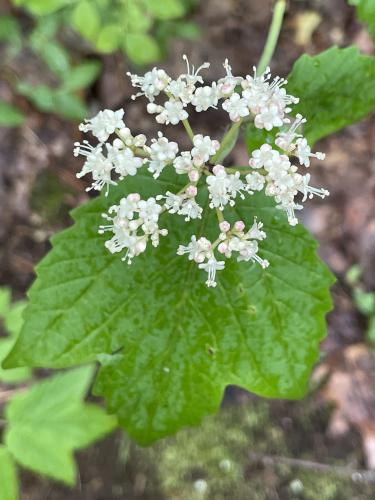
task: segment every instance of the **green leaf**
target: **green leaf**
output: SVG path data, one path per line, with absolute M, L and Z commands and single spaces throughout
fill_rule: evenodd
M 357 15 L 360 20 L 368 25 L 368 29 L 373 38 L 375 39 L 375 0 L 349 0 L 349 4 L 356 6 Z
M 0 500 L 18 500 L 19 496 L 18 491 L 18 486 L 17 471 L 16 466 L 11 456 L 6 447 L 0 445 L 0 475 L 1 481 Z
M 141 34 L 133 33 L 126 36 L 125 44 L 125 48 L 126 52 L 131 60 L 137 64 L 142 65 L 148 64 L 161 58 L 161 52 L 159 46 L 154 38 L 147 34 Z
M 355 285 L 359 280 L 361 277 L 363 271 L 362 270 L 361 266 L 359 264 L 355 264 L 350 267 L 346 273 L 345 278 L 347 282 L 351 285 Z
M 124 26 L 126 32 L 144 32 L 150 29 L 153 23 L 152 17 L 144 10 L 143 6 L 133 2 L 126 2 L 123 7 L 122 14 L 122 18 Z
M 288 79 L 287 92 L 300 98 L 300 103 L 293 107 L 293 113 L 300 113 L 308 119 L 304 133 L 311 143 L 363 118 L 375 107 L 375 57 L 361 55 L 356 47 L 350 47 L 343 49 L 333 47 L 313 57 L 304 54 L 297 60 Z
M 114 429 L 116 425 L 116 419 L 108 415 L 99 407 L 95 405 L 82 403 L 90 384 L 93 373 L 93 367 L 86 366 L 58 374 L 34 385 L 28 392 L 14 396 L 6 407 L 5 416 L 7 420 L 7 425 L 5 433 L 5 442 L 10 452 L 19 464 L 34 471 L 64 482 L 69 485 L 74 485 L 76 476 L 76 467 L 73 456 L 75 450 L 84 448 Z
M 173 27 L 175 36 L 192 40 L 196 40 L 200 38 L 202 34 L 201 30 L 197 24 L 193 22 L 185 21 L 178 21 L 180 22 L 175 22 Z
M 80 98 L 61 89 L 54 89 L 44 85 L 33 86 L 25 82 L 19 82 L 17 85 L 17 89 L 19 93 L 29 98 L 36 107 L 42 111 L 47 112 L 52 112 L 69 119 L 79 121 L 83 119 L 87 114 L 87 108 Z
M 21 31 L 18 22 L 16 18 L 12 16 L 0 16 L 0 40 L 3 41 L 3 40 L 11 42 L 16 39 L 19 39 L 21 35 Z
M 245 131 L 245 140 L 247 148 L 250 155 L 252 151 L 260 148 L 264 143 L 271 144 L 274 148 L 275 146 L 274 144 L 277 131 L 276 129 L 269 131 L 264 130 L 266 129 L 259 129 L 255 127 L 253 122 L 247 124 Z
M 32 85 L 26 82 L 21 81 L 16 84 L 17 92 L 26 97 L 40 110 L 45 112 L 49 112 L 54 110 L 54 89 L 52 89 L 46 85 L 43 84 L 39 85 Z
M 169 190 L 177 191 L 181 186 L 179 180 L 153 179 L 140 173 L 111 191 L 108 199 L 102 196 L 74 211 L 75 226 L 53 237 L 53 249 L 37 267 L 38 278 L 29 292 L 30 301 L 25 314 L 25 325 L 19 341 L 4 363 L 7 367 L 22 366 L 64 367 L 99 359 L 103 365 L 95 390 L 107 399 L 110 410 L 117 413 L 121 423 L 130 434 L 141 443 L 148 443 L 188 425 L 198 424 L 204 415 L 214 412 L 219 407 L 224 389 L 228 384 L 234 384 L 266 397 L 295 398 L 304 395 L 310 371 L 318 356 L 318 344 L 325 334 L 325 313 L 332 307 L 328 289 L 333 277 L 316 255 L 316 243 L 302 226 L 290 227 L 283 213 L 275 208 L 269 198 L 257 194 L 238 204 L 238 211 L 225 213 L 227 219 L 252 221 L 255 214 L 264 222 L 268 237 L 261 245 L 261 255 L 270 261 L 270 267 L 263 271 L 260 266 L 228 260 L 215 289 L 207 289 L 201 271 L 187 259 L 176 255 L 178 244 L 188 242 L 192 234 L 214 237 L 217 233 L 216 215 L 212 210 L 207 218 L 187 224 L 181 216 L 163 216 L 161 226 L 169 229 L 168 237 L 163 238 L 158 249 L 150 248 L 128 267 L 117 255 L 110 255 L 104 247 L 105 238 L 96 232 L 101 220 L 100 214 L 128 192 L 142 191 L 144 198 Z M 207 203 L 207 195 L 202 187 L 200 203 Z
M 15 384 L 23 382 L 30 379 L 32 372 L 29 368 L 25 367 L 16 368 L 10 369 L 4 369 L 1 367 L 1 363 L 6 357 L 9 353 L 15 344 L 16 338 L 6 337 L 7 338 L 0 337 L 0 381 L 10 384 Z
M 179 0 L 162 0 L 164 1 L 156 0 L 146 0 L 146 4 L 148 9 L 155 19 L 166 20 L 177 18 L 183 16 L 185 13 L 185 8 L 183 3 Z
M 61 44 L 51 41 L 45 42 L 42 45 L 38 50 L 38 53 L 47 65 L 51 71 L 60 76 L 67 74 L 70 69 L 70 61 L 69 54 Z
M 86 61 L 72 68 L 69 72 L 65 77 L 62 85 L 62 89 L 67 92 L 70 92 L 89 87 L 96 79 L 99 74 L 101 69 L 101 65 L 99 61 Z
M 2 320 L 5 327 L 6 332 L 11 335 L 8 337 L 0 337 L 0 380 L 6 383 L 17 383 L 22 382 L 30 378 L 31 374 L 31 370 L 23 367 L 7 370 L 1 369 L 1 363 L 5 358 L 13 347 L 20 331 L 23 323 L 22 315 L 25 307 L 25 303 L 21 301 L 11 305 L 11 294 L 9 289 L 5 288 L 0 288 L 0 320 Z
M 72 21 L 73 25 L 78 32 L 84 37 L 93 42 L 96 40 L 97 36 L 101 23 L 100 15 L 93 1 L 83 0 L 78 3 L 74 9 L 72 13 Z
M 80 121 L 88 115 L 88 110 L 82 99 L 78 97 L 63 90 L 57 90 L 53 95 L 53 111 L 63 117 L 76 121 Z
M 4 101 L 0 101 L 0 126 L 11 127 L 19 126 L 24 122 L 25 118 L 24 114 L 15 107 Z
M 9 370 L 3 370 L 1 367 L 1 363 L 6 357 L 14 346 L 23 323 L 22 315 L 26 304 L 21 301 L 11 305 L 11 294 L 9 289 L 4 287 L 5 288 L 0 288 L 0 319 L 3 322 L 6 332 L 10 334 L 10 337 L 0 337 L 0 380 L 7 383 L 12 384 L 25 381 L 29 379 L 31 375 L 31 370 L 28 368 L 16 368 Z
M 18 335 L 22 327 L 23 323 L 23 314 L 26 304 L 24 301 L 19 301 L 11 305 L 10 309 L 4 314 L 0 314 L 4 318 L 4 322 L 6 330 L 10 335 L 14 337 Z
M 358 288 L 354 288 L 353 293 L 354 301 L 359 311 L 363 314 L 368 315 L 375 314 L 375 293 L 371 292 L 365 292 Z
M 109 53 L 114 51 L 120 47 L 121 41 L 125 34 L 124 29 L 121 25 L 112 23 L 104 26 L 100 31 L 97 38 L 96 43 L 96 47 L 99 52 L 105 53 Z
M 76 0 L 13 0 L 13 3 L 17 6 L 24 7 L 28 10 L 35 15 L 42 15 L 49 14 L 58 10 L 66 6 L 76 2 Z

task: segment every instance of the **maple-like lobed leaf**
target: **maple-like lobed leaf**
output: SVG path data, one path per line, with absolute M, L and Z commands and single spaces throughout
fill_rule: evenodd
M 206 289 L 205 274 L 186 258 L 175 255 L 178 244 L 188 242 L 192 234 L 204 234 L 210 238 L 217 236 L 216 214 L 211 210 L 203 220 L 186 224 L 181 216 L 162 215 L 160 226 L 169 228 L 169 235 L 163 238 L 159 247 L 149 249 L 129 266 L 104 248 L 105 237 L 97 234 L 102 212 L 128 192 L 141 191 L 144 198 L 162 192 L 179 189 L 179 178 L 155 180 L 140 174 L 112 190 L 110 198 L 100 197 L 74 211 L 75 226 L 53 237 L 53 249 L 37 268 L 38 277 L 30 291 L 23 332 L 5 364 L 9 367 L 22 365 L 52 367 L 64 367 L 99 359 L 102 364 L 95 390 L 106 399 L 110 410 L 118 415 L 120 423 L 139 443 L 147 444 L 184 426 L 198 424 L 202 417 L 218 409 L 226 385 L 234 384 L 266 397 L 297 398 L 304 394 L 310 371 L 317 359 L 319 341 L 325 336 L 325 315 L 332 305 L 328 292 L 333 277 L 316 255 L 316 243 L 302 226 L 290 227 L 281 211 L 275 209 L 270 199 L 258 194 L 237 203 L 237 212 L 225 210 L 225 217 L 232 221 L 240 218 L 251 223 L 255 214 L 264 223 L 268 238 L 260 244 L 260 255 L 270 261 L 270 267 L 265 270 L 254 264 L 226 260 L 226 269 L 218 274 L 217 289 Z M 207 203 L 207 193 L 201 188 L 201 204 Z

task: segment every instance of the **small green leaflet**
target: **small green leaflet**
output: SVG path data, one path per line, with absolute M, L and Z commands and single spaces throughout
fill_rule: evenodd
M 5 415 L 7 422 L 5 433 L 5 443 L 13 458 L 21 465 L 34 471 L 64 482 L 69 485 L 74 485 L 76 478 L 76 467 L 73 456 L 74 451 L 85 447 L 114 429 L 116 425 L 116 418 L 107 415 L 99 406 L 84 403 L 83 399 L 87 393 L 93 374 L 93 367 L 85 366 L 56 375 L 34 385 L 26 392 L 13 397 L 6 408 Z
M 155 19 L 166 20 L 173 19 L 184 15 L 185 9 L 184 2 L 181 0 L 162 0 L 164 1 L 156 0 L 146 0 L 146 6 L 152 15 Z
M 293 113 L 300 113 L 308 119 L 304 132 L 306 136 L 311 143 L 363 118 L 375 107 L 375 57 L 362 55 L 355 46 L 342 49 L 333 47 L 315 56 L 303 55 L 297 60 L 289 77 L 287 89 L 289 93 L 300 98 L 300 103 L 293 107 Z
M 7 127 L 13 127 L 21 125 L 25 121 L 25 117 L 22 112 L 15 107 L 4 101 L 0 101 L 0 127 L 4 126 Z
M 363 22 L 367 24 L 370 33 L 375 40 L 375 0 L 347 0 L 350 5 L 356 6 L 356 10 L 358 18 Z
M 104 248 L 105 237 L 96 234 L 102 212 L 128 192 L 141 191 L 144 198 L 169 190 L 178 191 L 180 180 L 154 179 L 139 173 L 111 191 L 109 199 L 102 196 L 74 211 L 75 226 L 53 237 L 53 249 L 37 267 L 38 278 L 29 292 L 30 301 L 25 314 L 25 326 L 18 342 L 5 363 L 7 367 L 23 366 L 64 367 L 99 359 L 102 365 L 96 385 L 96 393 L 106 398 L 110 411 L 115 412 L 124 428 L 140 443 L 146 444 L 188 425 L 198 424 L 202 417 L 218 409 L 226 385 L 234 384 L 266 397 L 298 398 L 304 394 L 310 371 L 318 356 L 318 344 L 325 334 L 325 314 L 332 307 L 328 289 L 333 281 L 332 276 L 316 255 L 316 243 L 302 226 L 290 227 L 282 213 L 263 195 L 249 197 L 238 205 L 237 213 L 224 212 L 227 219 L 252 221 L 254 214 L 263 222 L 269 237 L 261 244 L 260 255 L 270 260 L 271 266 L 265 271 L 256 265 L 227 261 L 216 289 L 206 289 L 204 274 L 186 258 L 175 255 L 178 244 L 189 242 L 191 234 L 203 234 L 212 239 L 217 233 L 217 222 L 213 210 L 205 220 L 186 223 L 181 216 L 162 216 L 161 227 L 167 227 L 170 232 L 157 249 L 150 248 L 129 266 Z M 201 206 L 207 202 L 207 194 L 201 189 Z
M 14 462 L 8 450 L 4 446 L 0 445 L 0 500 L 18 500 L 19 496 L 18 493 L 18 484 L 16 464 Z

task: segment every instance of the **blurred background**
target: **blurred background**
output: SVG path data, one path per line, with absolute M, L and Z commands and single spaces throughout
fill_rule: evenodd
M 35 500 L 198 499 L 375 499 L 375 434 L 375 193 L 375 114 L 319 143 L 316 149 L 327 153 L 326 161 L 313 169 L 314 185 L 325 186 L 332 195 L 321 203 L 309 202 L 303 212 L 303 221 L 320 242 L 319 253 L 338 278 L 333 288 L 334 308 L 328 318 L 328 338 L 323 342 L 321 360 L 314 373 L 309 394 L 302 402 L 266 401 L 234 388 L 228 388 L 220 414 L 206 419 L 201 428 L 187 430 L 148 449 L 139 448 L 119 432 L 78 455 L 80 477 L 74 491 L 27 472 L 21 473 L 22 499 Z M 0 284 L 10 288 L 14 299 L 22 299 L 34 276 L 33 269 L 50 248 L 49 237 L 70 224 L 69 210 L 86 201 L 85 181 L 75 178 L 82 162 L 72 156 L 73 141 L 79 140 L 78 122 L 102 109 L 124 107 L 126 124 L 136 133 L 156 134 L 157 126 L 140 102 L 131 101 L 133 90 L 125 72 L 141 73 L 158 63 L 172 76 L 183 72 L 182 54 L 186 53 L 195 66 L 210 60 L 209 78 L 218 79 L 223 73 L 222 62 L 228 56 L 235 74 L 247 75 L 261 54 L 272 13 L 272 0 L 151 0 L 146 8 L 141 0 L 0 0 Z M 356 44 L 364 54 L 374 54 L 374 46 L 366 27 L 355 18 L 355 10 L 344 0 L 290 0 L 280 40 L 271 67 L 273 73 L 286 76 L 301 53 L 316 54 L 335 44 L 341 46 Z M 227 123 L 224 112 L 215 111 L 192 117 L 193 129 L 219 138 Z M 244 165 L 248 156 L 244 145 L 238 144 L 232 154 L 235 163 Z M 183 144 L 187 141 L 183 128 L 173 127 L 168 135 Z M 0 382 L 0 392 L 8 386 Z

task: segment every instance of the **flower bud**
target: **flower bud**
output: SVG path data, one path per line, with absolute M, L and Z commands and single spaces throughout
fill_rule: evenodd
M 230 224 L 226 221 L 222 221 L 221 223 L 220 221 L 219 227 L 221 231 L 225 233 L 229 231 L 230 229 Z
M 234 227 L 236 231 L 241 232 L 244 230 L 245 226 L 244 222 L 242 221 L 237 221 L 234 225 Z

